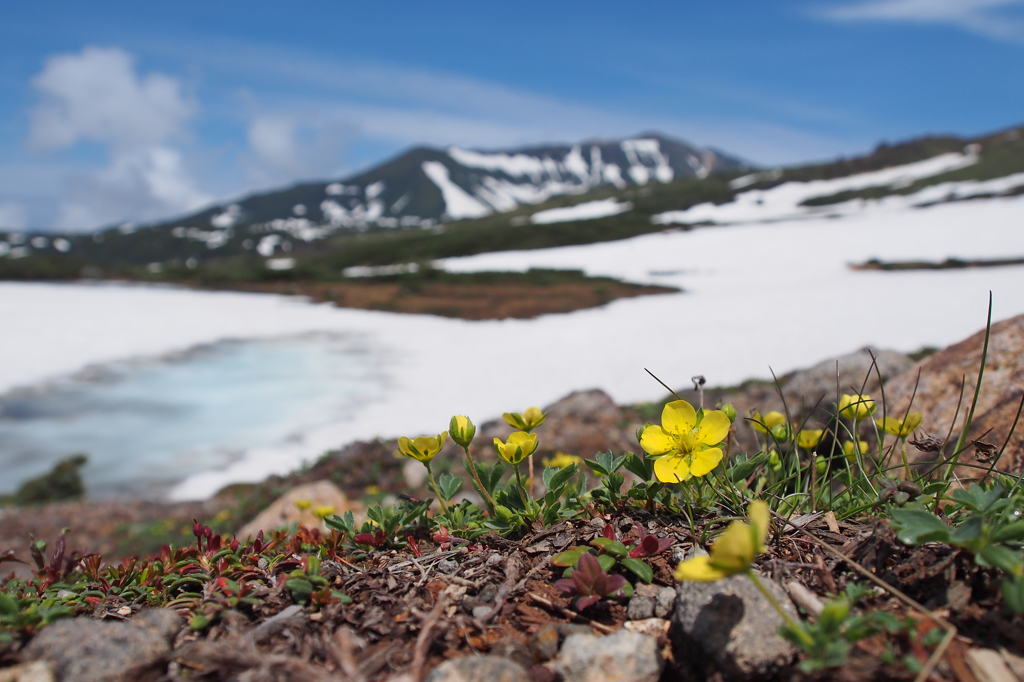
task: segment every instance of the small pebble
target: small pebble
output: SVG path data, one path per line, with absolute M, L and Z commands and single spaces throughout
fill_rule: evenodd
M 436 564 L 435 567 L 438 572 L 445 574 L 451 574 L 458 570 L 459 564 L 455 560 L 443 559 Z

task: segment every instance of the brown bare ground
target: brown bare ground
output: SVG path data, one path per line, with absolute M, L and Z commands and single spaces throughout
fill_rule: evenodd
M 433 315 L 473 320 L 517 318 L 526 319 L 546 314 L 561 313 L 600 306 L 619 298 L 679 292 L 675 289 L 624 283 L 610 280 L 599 280 L 548 284 L 427 282 L 410 285 L 394 282 L 274 282 L 238 284 L 231 288 L 244 291 L 306 296 L 316 302 L 331 302 L 340 307 Z

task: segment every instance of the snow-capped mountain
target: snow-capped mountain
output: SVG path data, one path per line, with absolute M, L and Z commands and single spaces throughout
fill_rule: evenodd
M 483 151 L 452 147 L 446 150 L 417 147 L 377 167 L 350 178 L 335 181 L 305 184 L 274 192 L 262 193 L 173 221 L 180 237 L 205 240 L 209 247 L 226 238 L 224 232 L 242 226 L 269 233 L 283 231 L 300 240 L 309 241 L 341 229 L 431 226 L 447 221 L 481 217 L 539 203 L 559 195 L 580 194 L 604 185 L 621 189 L 633 184 L 666 183 L 685 177 L 704 177 L 713 171 L 743 168 L 742 162 L 710 149 L 702 149 L 655 134 L 630 139 L 493 151 Z

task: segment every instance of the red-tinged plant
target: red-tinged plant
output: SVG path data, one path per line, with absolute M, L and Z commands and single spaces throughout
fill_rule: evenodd
M 636 525 L 639 535 L 639 539 L 628 554 L 629 558 L 641 558 L 653 556 L 662 552 L 669 548 L 673 542 L 671 538 L 658 538 L 652 535 L 649 535 L 641 524 L 637 523 Z
M 361 533 L 354 536 L 353 542 L 360 545 L 366 545 L 378 548 L 386 544 L 387 540 L 387 536 L 383 530 L 378 530 L 374 533 Z
M 601 567 L 596 557 L 588 553 L 580 556 L 576 566 L 570 578 L 557 580 L 553 586 L 566 593 L 580 595 L 575 602 L 576 610 L 582 610 L 592 605 L 604 597 L 623 596 L 618 594 L 629 583 L 620 575 L 608 575 Z
M 411 534 L 407 538 L 407 542 L 408 546 L 417 558 L 421 558 L 422 554 L 417 542 Z

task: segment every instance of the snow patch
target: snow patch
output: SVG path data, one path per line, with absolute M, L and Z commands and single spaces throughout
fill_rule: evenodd
M 708 222 L 719 224 L 736 224 L 806 218 L 824 215 L 850 215 L 882 206 L 888 210 L 923 203 L 916 195 L 887 197 L 878 202 L 853 201 L 823 206 L 802 206 L 803 202 L 813 198 L 830 196 L 845 191 L 856 191 L 872 187 L 907 186 L 918 180 L 972 165 L 978 161 L 977 153 L 948 153 L 915 163 L 833 179 L 804 182 L 791 181 L 766 190 L 751 190 L 738 194 L 731 202 L 719 205 L 705 203 L 680 211 L 670 211 L 651 217 L 654 224 L 692 224 Z M 756 182 L 764 178 L 762 174 L 735 179 L 734 184 Z M 929 193 L 929 187 L 916 194 Z
M 422 163 L 423 171 L 442 193 L 448 216 L 453 219 L 472 218 L 484 217 L 492 213 L 491 209 L 470 195 L 460 187 L 451 181 L 448 168 L 439 162 L 435 161 L 426 161 Z
M 569 207 L 549 209 L 535 213 L 531 216 L 530 221 L 535 224 L 549 224 L 553 223 L 596 219 L 620 214 L 632 209 L 632 203 L 628 202 L 619 203 L 613 198 L 586 202 Z

